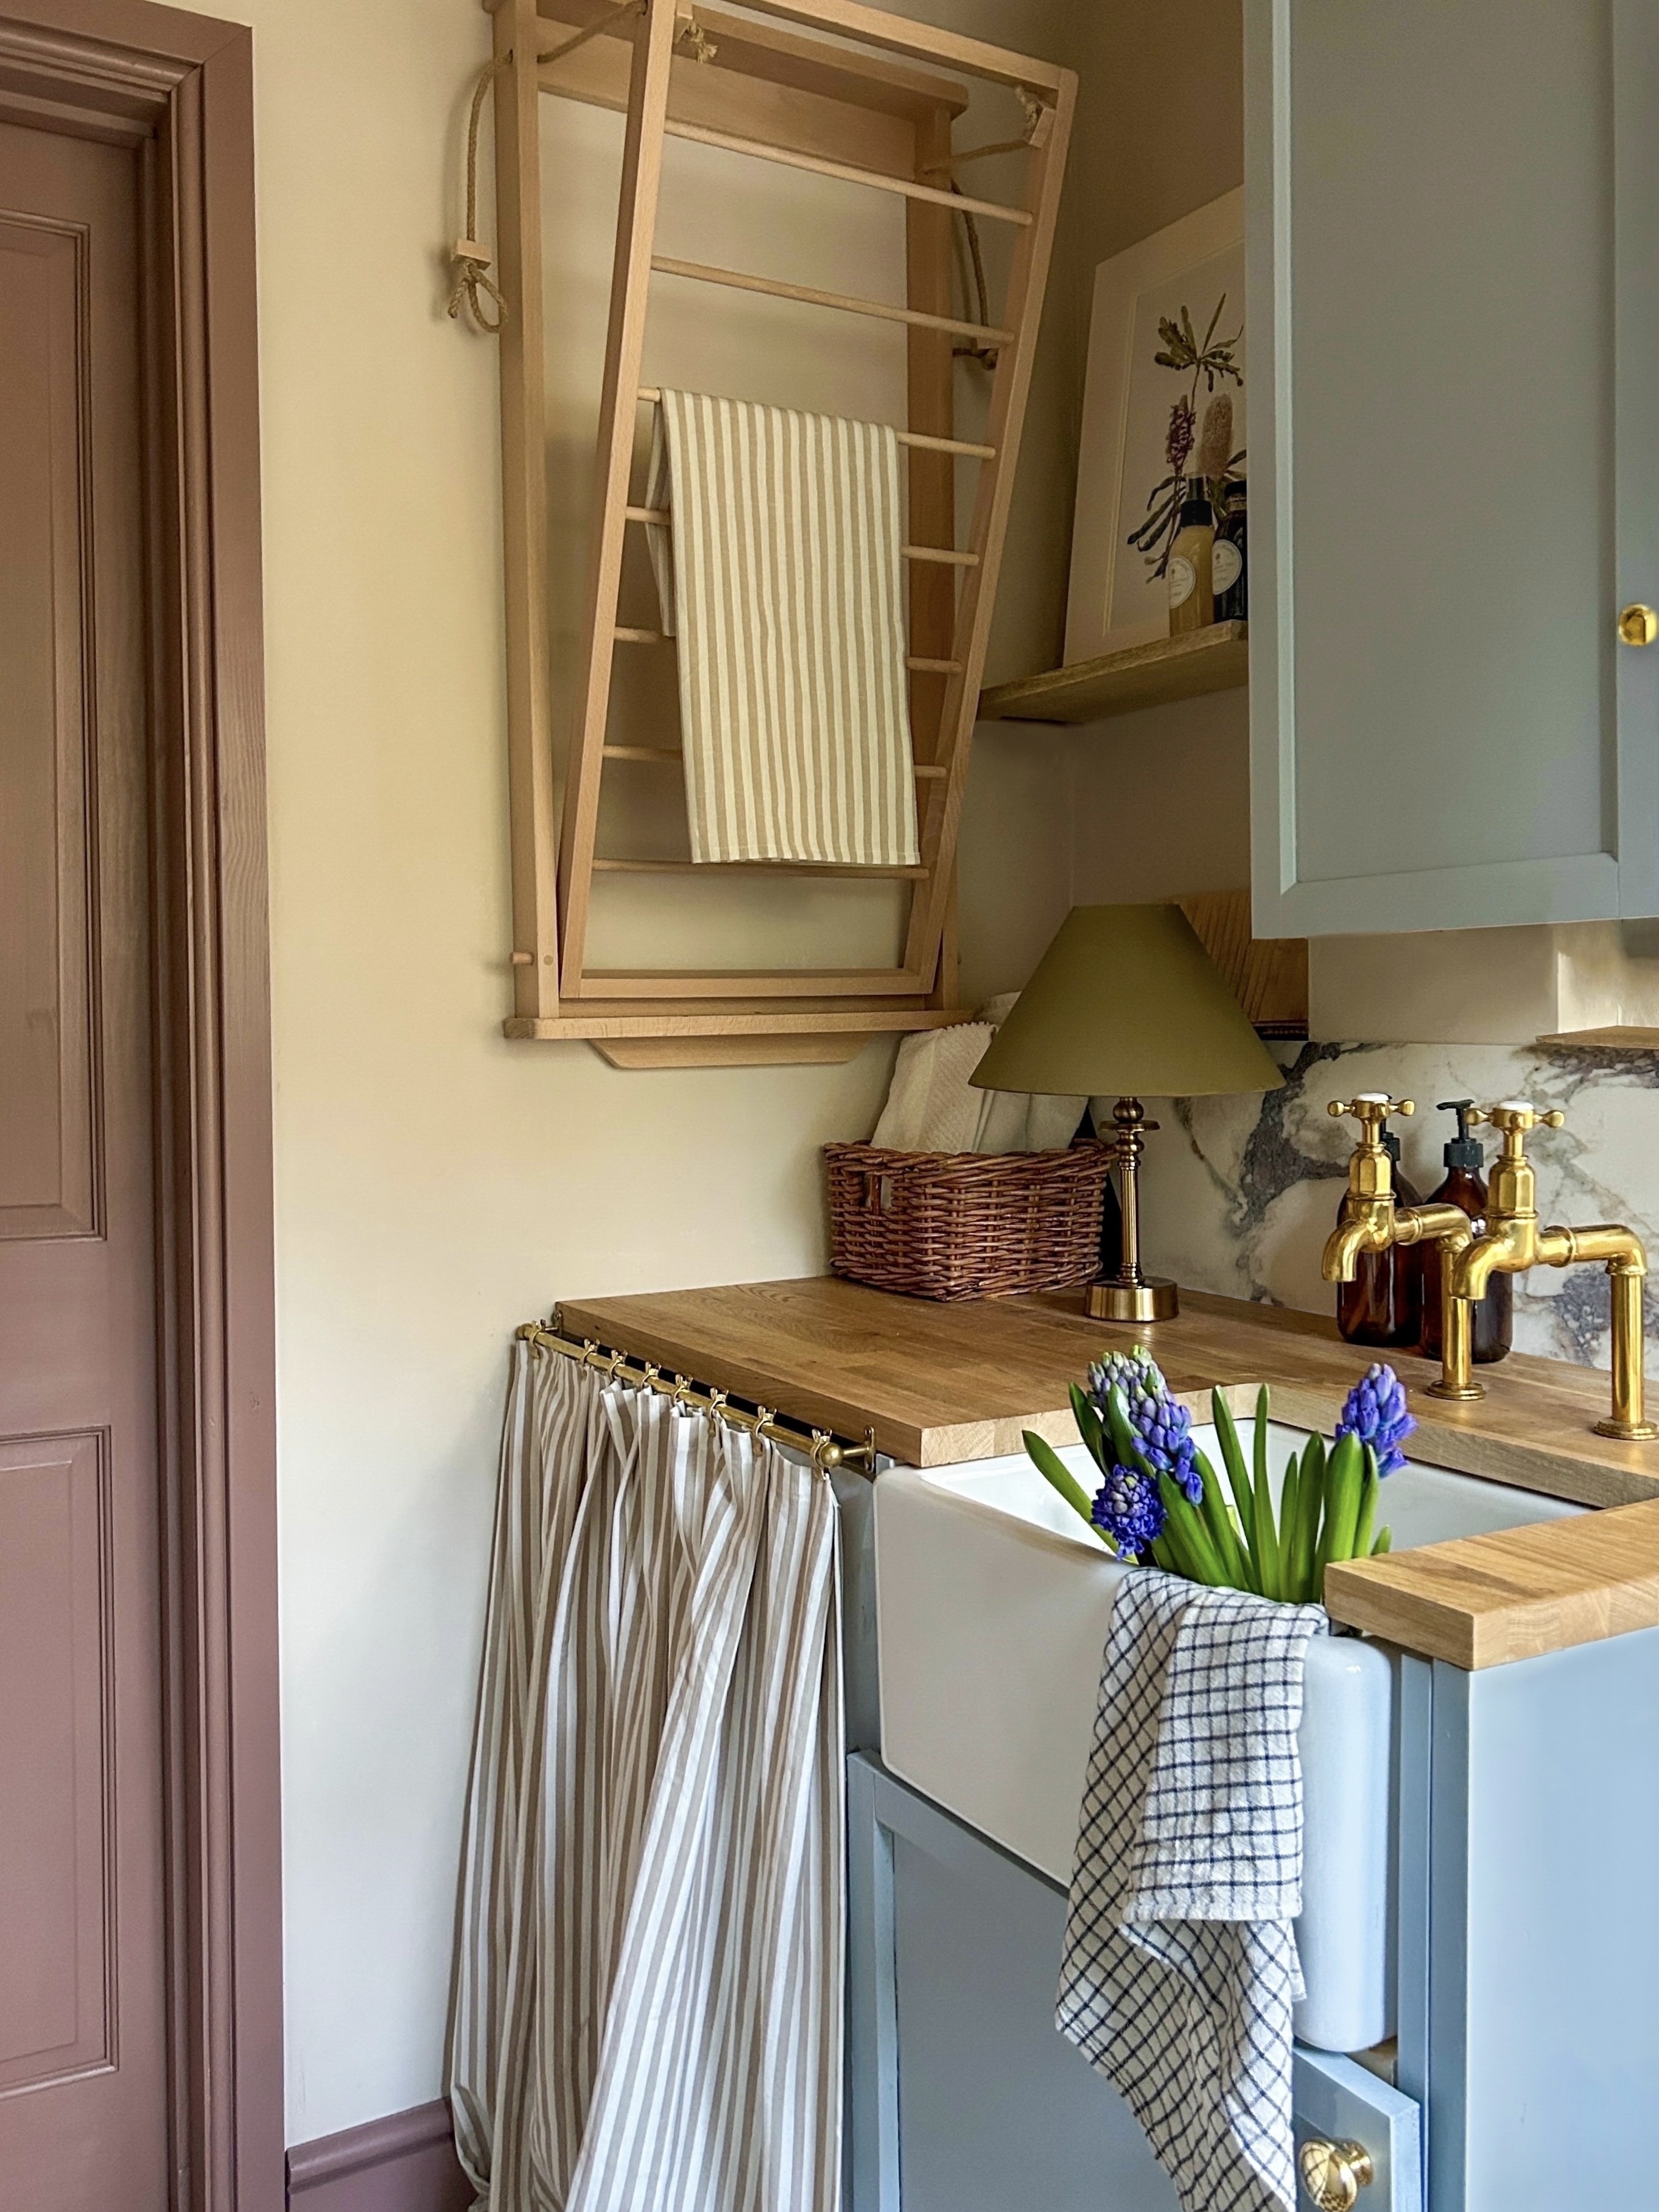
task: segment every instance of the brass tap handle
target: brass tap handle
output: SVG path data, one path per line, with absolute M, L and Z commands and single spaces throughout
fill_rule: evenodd
M 1529 1100 L 1507 1100 L 1471 1111 L 1471 1124 L 1485 1123 L 1504 1133 L 1513 1130 L 1525 1133 L 1537 1126 L 1558 1129 L 1565 1125 L 1565 1115 L 1560 1109 L 1538 1110 Z
M 1375 2173 L 1374 2161 L 1363 2146 L 1350 2141 L 1331 2141 L 1314 2138 L 1303 2142 L 1297 2160 L 1302 2181 L 1310 2200 L 1323 2212 L 1352 2212 L 1361 2191 L 1372 2182 Z
M 1495 1129 L 1503 1139 L 1504 1161 L 1517 1161 L 1525 1158 L 1525 1136 L 1536 1127 L 1559 1129 L 1565 1125 L 1565 1116 L 1560 1109 L 1538 1110 L 1530 1101 L 1513 1099 L 1475 1109 L 1468 1115 L 1471 1127 L 1485 1123 Z
M 1391 1099 L 1385 1093 L 1358 1094 L 1350 1101 L 1333 1100 L 1328 1104 L 1328 1112 L 1333 1119 L 1352 1116 L 1362 1123 L 1362 1143 L 1372 1147 L 1379 1146 L 1382 1127 L 1387 1120 L 1395 1115 L 1410 1116 L 1415 1113 L 1415 1102 L 1407 1098 Z

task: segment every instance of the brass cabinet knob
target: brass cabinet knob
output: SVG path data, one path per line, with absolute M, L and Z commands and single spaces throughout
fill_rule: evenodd
M 1363 2146 L 1350 2141 L 1331 2141 L 1315 2138 L 1304 2142 L 1297 2158 L 1302 2183 L 1313 2203 L 1322 2212 L 1352 2212 L 1361 2190 L 1371 2184 L 1375 2172 L 1373 2160 Z
M 1652 644 L 1659 635 L 1659 613 L 1652 606 L 1641 603 L 1633 603 L 1621 609 L 1618 624 L 1620 636 L 1624 642 L 1633 647 L 1645 647 Z

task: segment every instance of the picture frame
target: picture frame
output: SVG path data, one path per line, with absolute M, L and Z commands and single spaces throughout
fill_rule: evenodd
M 1218 382 L 1224 386 L 1233 408 L 1235 451 L 1245 446 L 1244 194 L 1241 186 L 1189 214 L 1096 267 L 1080 440 L 1065 647 L 1066 665 L 1155 641 L 1169 634 L 1167 591 L 1156 556 L 1131 543 L 1131 534 L 1157 518 L 1158 488 L 1170 475 L 1166 443 L 1172 404 L 1194 387 L 1200 423 Z M 1160 318 L 1186 312 L 1201 344 L 1219 301 L 1216 337 L 1231 341 L 1237 379 L 1158 365 Z

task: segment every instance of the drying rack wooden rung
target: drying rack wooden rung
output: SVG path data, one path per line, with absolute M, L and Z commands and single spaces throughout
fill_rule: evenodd
M 514 945 L 512 1037 L 588 1040 L 619 1066 L 847 1058 L 871 1036 L 952 1020 L 951 931 L 955 856 L 972 732 L 1054 226 L 1076 79 L 1057 66 L 846 0 L 756 0 L 743 15 L 673 0 L 484 0 L 495 19 L 498 226 L 506 313 L 501 342 Z M 659 397 L 641 380 L 649 296 L 656 283 L 775 297 L 840 317 L 900 325 L 907 355 L 907 420 L 896 427 L 908 480 L 908 656 L 920 865 L 882 869 L 767 862 L 719 866 L 599 853 L 599 794 L 607 763 L 678 763 L 676 747 L 611 741 L 611 688 L 617 651 L 673 647 L 660 630 L 620 619 L 625 532 L 670 520 L 629 496 L 639 410 Z M 578 698 L 557 815 L 548 665 L 540 100 L 545 94 L 611 108 L 626 116 Z M 890 878 L 906 885 L 909 909 L 897 965 L 766 970 L 601 969 L 588 965 L 589 918 L 595 878 L 665 873 L 685 877 Z M 902 302 L 840 292 L 659 252 L 655 238 L 665 144 L 671 137 L 900 198 L 905 209 L 906 286 Z M 953 167 L 986 148 L 953 148 L 952 125 L 967 105 L 964 75 L 1015 91 L 1024 112 L 1021 196 L 1012 203 L 953 189 Z M 993 321 L 966 319 L 952 297 L 952 223 L 963 211 L 1012 232 L 1011 272 Z M 963 339 L 995 356 L 983 437 L 956 436 L 954 346 Z M 957 544 L 956 470 L 963 460 L 977 465 L 965 544 Z

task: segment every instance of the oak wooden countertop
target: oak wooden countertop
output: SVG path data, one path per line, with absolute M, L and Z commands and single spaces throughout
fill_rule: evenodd
M 1105 1348 L 1142 1340 L 1153 1349 L 1172 1389 L 1199 1410 L 1216 1384 L 1243 1410 L 1266 1381 L 1279 1418 L 1328 1432 L 1368 1353 L 1340 1340 L 1332 1321 L 1184 1291 L 1178 1318 L 1146 1329 L 1086 1321 L 1080 1291 L 951 1305 L 908 1299 L 824 1277 L 562 1303 L 562 1328 L 856 1440 L 872 1431 L 879 1450 L 920 1468 L 1018 1451 L 1025 1427 L 1059 1444 L 1076 1442 L 1066 1389 Z M 1437 1369 L 1413 1355 L 1393 1357 L 1419 1424 L 1412 1455 L 1424 1462 L 1620 1512 L 1475 1537 L 1333 1570 L 1327 1595 L 1334 1617 L 1465 1668 L 1489 1665 L 1659 1622 L 1659 1445 L 1623 1444 L 1590 1432 L 1607 1405 L 1608 1378 L 1598 1371 L 1519 1354 L 1480 1372 L 1489 1395 L 1475 1405 L 1448 1406 L 1422 1394 Z

